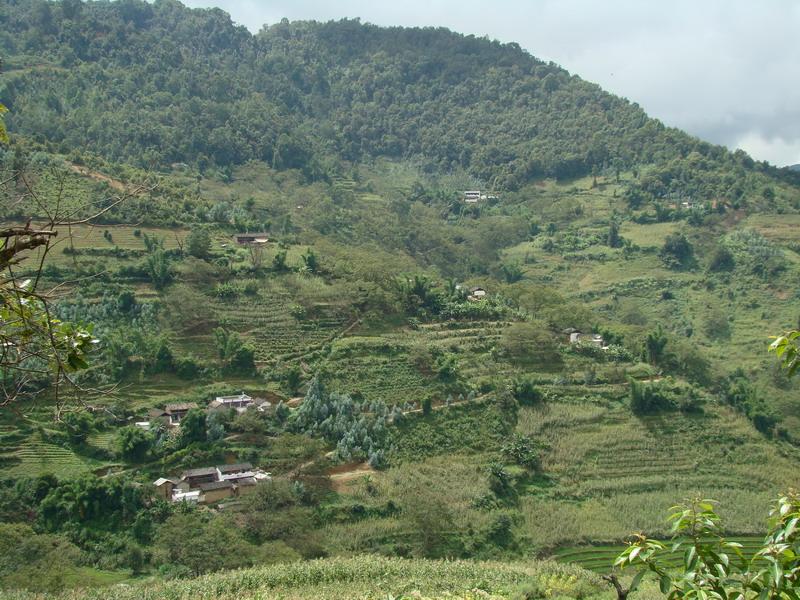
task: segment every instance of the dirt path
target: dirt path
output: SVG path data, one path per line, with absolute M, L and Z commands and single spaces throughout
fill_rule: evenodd
M 352 482 L 361 478 L 375 473 L 375 470 L 367 462 L 361 463 L 340 465 L 329 470 L 328 474 L 333 490 L 340 493 L 346 489 Z
M 94 171 L 84 166 L 69 163 L 70 170 L 82 176 L 107 183 L 111 188 L 121 192 L 126 190 L 125 184 L 121 181 L 113 178 L 97 171 Z

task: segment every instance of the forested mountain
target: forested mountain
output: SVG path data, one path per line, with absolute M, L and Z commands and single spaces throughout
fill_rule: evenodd
M 359 162 L 380 156 L 421 160 L 427 169 L 449 170 L 461 168 L 501 189 L 514 189 L 536 177 L 573 177 L 608 168 L 619 170 L 638 164 L 682 159 L 693 152 L 732 171 L 752 161 L 663 126 L 635 104 L 611 95 L 554 65 L 537 60 L 519 47 L 436 29 L 381 28 L 356 21 L 277 23 L 252 35 L 220 10 L 189 10 L 174 0 L 81 3 L 76 1 L 17 0 L 0 6 L 0 50 L 5 59 L 0 100 L 11 109 L 10 129 L 66 149 L 84 147 L 110 158 L 149 167 L 185 162 L 200 166 L 233 166 L 255 158 L 278 168 L 302 168 L 311 178 L 327 175 L 333 158 Z M 715 193 L 728 193 L 731 186 L 715 182 Z
M 796 383 L 767 351 L 770 335 L 797 327 L 800 303 L 800 176 L 663 126 L 635 105 L 510 45 L 436 28 L 382 28 L 356 21 L 272 23 L 253 35 L 220 10 L 190 10 L 173 0 L 7 0 L 0 3 L 0 124 L 0 216 L 0 267 L 0 338 L 0 587 L 23 600 L 76 587 L 102 587 L 91 592 L 67 591 L 59 598 L 229 598 L 262 594 L 293 598 L 410 597 L 610 599 L 602 579 L 576 566 L 531 560 L 542 556 L 605 573 L 633 529 L 659 540 L 670 536 L 663 510 L 686 497 L 715 498 L 726 521 L 713 531 L 733 535 L 751 557 L 764 537 L 766 507 L 781 491 L 800 485 L 800 411 Z M 36 316 L 58 339 L 14 328 L 8 313 Z M 20 339 L 36 353 L 20 360 L 21 373 L 7 368 Z M 644 579 L 642 597 L 658 597 L 659 581 Z M 199 574 L 248 567 L 203 578 Z

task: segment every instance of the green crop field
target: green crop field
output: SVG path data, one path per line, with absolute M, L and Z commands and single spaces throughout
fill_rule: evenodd
M 47 598 L 69 600 L 123 600 L 146 597 L 151 600 L 186 600 L 197 598 L 204 600 L 219 600 L 231 598 L 255 598 L 332 600 L 357 598 L 368 600 L 395 597 L 478 599 L 508 598 L 522 586 L 540 583 L 562 596 L 571 596 L 581 591 L 585 597 L 607 597 L 606 589 L 595 575 L 576 567 L 549 562 L 527 561 L 523 563 L 452 561 L 432 561 L 360 556 L 352 558 L 335 558 L 262 567 L 206 576 L 195 579 L 154 584 L 134 584 L 49 596 L 12 592 L 0 596 L 9 600 L 43 600 Z

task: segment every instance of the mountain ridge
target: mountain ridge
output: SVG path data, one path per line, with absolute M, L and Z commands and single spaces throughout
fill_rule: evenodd
M 638 105 L 610 94 L 555 65 L 541 61 L 517 46 L 458 34 L 442 28 L 385 28 L 349 20 L 334 22 L 279 22 L 253 35 L 220 10 L 189 9 L 175 1 L 84 4 L 70 12 L 57 3 L 47 10 L 41 0 L 25 0 L 16 11 L 7 6 L 0 15 L 7 31 L 0 41 L 8 65 L 0 83 L 0 100 L 12 110 L 8 123 L 13 131 L 71 146 L 93 147 L 107 158 L 154 166 L 182 162 L 231 166 L 256 158 L 279 168 L 302 168 L 312 177 L 323 176 L 333 158 L 354 161 L 383 157 L 402 159 L 419 156 L 427 168 L 445 171 L 462 169 L 502 189 L 516 189 L 537 177 L 574 178 L 597 170 L 684 158 L 692 152 L 734 166 L 756 164 L 750 158 L 701 141 L 647 116 Z M 37 41 L 20 57 L 16 40 L 34 37 Z M 29 70 L 33 56 L 50 61 L 53 67 Z M 38 16 L 38 20 L 17 18 L 25 10 Z M 92 27 L 104 35 L 91 35 Z

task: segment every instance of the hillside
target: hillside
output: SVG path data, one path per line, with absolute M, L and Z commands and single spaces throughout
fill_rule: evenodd
M 630 531 L 666 537 L 665 510 L 683 498 L 701 496 L 719 500 L 727 531 L 749 549 L 763 536 L 768 505 L 777 494 L 800 483 L 800 411 L 796 387 L 767 352 L 769 337 L 796 325 L 800 309 L 800 185 L 794 175 L 665 127 L 634 105 L 518 48 L 441 29 L 382 28 L 354 21 L 277 23 L 252 36 L 220 10 L 189 10 L 174 0 L 101 2 L 22 0 L 0 6 L 0 103 L 6 105 L 11 144 L 0 147 L 0 216 L 5 224 L 44 223 L 53 211 L 78 219 L 104 210 L 93 222 L 63 227 L 58 238 L 13 268 L 19 278 L 34 274 L 42 257 L 41 286 L 57 288 L 54 314 L 68 322 L 91 323 L 99 344 L 65 406 L 44 377 L 27 380 L 22 401 L 0 411 L 0 550 L 19 560 L 0 561 L 0 586 L 42 592 L 130 583 L 86 597 L 227 597 L 384 597 L 404 593 L 511 596 L 530 576 L 546 578 L 546 597 L 611 597 L 592 574 L 532 559 L 550 556 L 604 573 Z M 154 482 L 194 469 L 244 464 L 273 476 L 248 495 L 223 497 L 199 507 L 167 502 Z M 259 400 L 248 410 L 213 410 L 213 400 L 232 396 Z M 184 405 L 183 422 L 174 428 L 171 405 Z M 424 562 L 438 557 L 476 562 Z
M 552 64 L 537 60 L 512 43 L 504 45 L 439 29 L 381 28 L 356 21 L 277 23 L 252 36 L 220 10 L 188 10 L 175 1 L 128 2 L 121 8 L 102 3 L 50 4 L 41 0 L 26 0 L 0 9 L 3 32 L 0 45 L 5 60 L 0 101 L 11 109 L 10 128 L 65 150 L 87 147 L 106 157 L 152 168 L 182 162 L 206 168 L 210 165 L 227 167 L 258 159 L 278 168 L 300 168 L 309 178 L 328 176 L 336 157 L 353 162 L 382 157 L 419 160 L 426 169 L 463 170 L 501 189 L 515 189 L 537 177 L 573 177 L 608 168 L 617 171 L 639 164 L 683 159 L 695 151 L 735 176 L 738 166 L 752 167 L 751 159 L 699 141 L 649 118 L 637 105 L 613 96 Z M 699 175 L 711 193 L 728 194 L 733 181 L 720 182 L 713 170 Z

